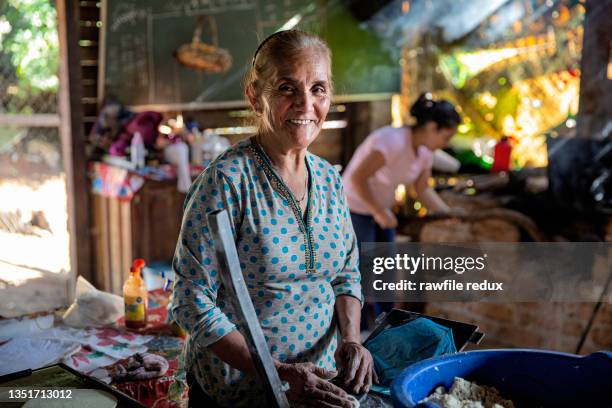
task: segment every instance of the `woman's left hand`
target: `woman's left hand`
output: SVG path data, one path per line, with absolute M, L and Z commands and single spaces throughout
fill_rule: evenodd
M 343 382 L 344 388 L 355 394 L 368 392 L 373 382 L 377 383 L 378 379 L 374 367 L 373 359 L 369 351 L 359 343 L 355 342 L 341 342 L 335 354 L 336 362 L 340 374 L 339 379 Z

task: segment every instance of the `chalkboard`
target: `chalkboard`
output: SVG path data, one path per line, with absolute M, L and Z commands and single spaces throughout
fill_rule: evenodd
M 328 42 L 333 53 L 332 66 L 336 96 L 341 100 L 367 100 L 400 91 L 400 66 L 398 61 L 382 48 L 379 39 L 361 25 L 339 1 L 262 0 L 105 0 L 102 6 L 103 33 L 100 75 L 104 85 L 103 96 L 111 97 L 126 105 L 176 109 L 231 106 L 243 103 L 243 79 L 254 52 L 261 39 L 276 31 L 289 21 L 300 20 L 296 27 L 318 34 Z M 213 36 L 209 22 L 211 17 L 217 28 L 218 46 L 231 54 L 233 61 L 231 68 L 223 73 L 205 73 L 181 65 L 173 55 L 180 46 L 191 42 L 198 19 L 205 16 L 201 41 L 211 45 Z

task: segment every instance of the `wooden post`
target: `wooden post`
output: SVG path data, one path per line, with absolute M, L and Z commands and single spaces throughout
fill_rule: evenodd
M 58 18 L 58 30 L 60 54 L 60 82 L 59 97 L 60 131 L 63 161 L 66 177 L 68 220 L 68 229 L 70 237 L 70 250 L 71 268 L 74 277 L 81 275 L 91 282 L 95 281 L 90 263 L 91 255 L 91 249 L 90 224 L 87 169 L 81 100 L 81 71 L 78 40 L 79 36 L 79 2 L 70 0 L 56 0 L 56 6 Z
M 356 149 L 366 138 L 371 131 L 370 127 L 371 115 L 369 102 L 357 102 L 353 103 L 347 104 L 347 116 L 348 126 L 342 130 L 342 163 L 343 168 L 346 168 Z
M 608 66 L 611 62 L 612 42 L 612 0 L 588 0 L 585 5 L 586 11 L 585 15 L 581 67 L 579 110 L 577 132 L 579 137 L 590 139 L 603 140 L 612 134 L 610 118 L 612 117 L 612 79 L 608 78 Z

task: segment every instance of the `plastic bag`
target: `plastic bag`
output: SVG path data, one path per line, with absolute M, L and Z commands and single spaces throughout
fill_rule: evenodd
M 400 372 L 412 364 L 425 359 L 445 354 L 449 354 L 457 352 L 453 336 L 452 329 L 438 324 L 428 319 L 421 317 L 396 327 L 383 330 L 379 335 L 367 342 L 364 346 L 369 350 L 373 357 L 376 371 L 381 385 L 389 387 L 391 383 Z
M 63 315 L 63 320 L 66 325 L 76 327 L 99 326 L 109 325 L 114 323 L 124 314 L 124 302 L 122 297 L 109 293 L 98 290 L 85 279 L 79 275 L 77 282 L 75 297 L 75 301 Z

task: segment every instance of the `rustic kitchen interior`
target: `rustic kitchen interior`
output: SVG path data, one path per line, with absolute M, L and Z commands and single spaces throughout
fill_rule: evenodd
M 395 191 L 396 241 L 402 243 L 612 243 L 612 28 L 611 0 L 531 0 L 453 1 L 448 0 L 318 1 L 243 0 L 151 2 L 123 1 L 10 0 L 0 7 L 0 250 L 0 362 L 0 384 L 36 385 L 11 374 L 59 367 L 78 381 L 113 394 L 118 406 L 188 407 L 189 383 L 182 352 L 188 333 L 167 314 L 175 278 L 172 263 L 191 182 L 228 148 L 257 132 L 243 90 L 244 77 L 259 42 L 276 31 L 297 28 L 317 33 L 332 49 L 334 97 L 320 134 L 309 149 L 343 173 L 358 148 L 376 128 L 411 126 L 410 106 L 424 93 L 454 104 L 462 120 L 448 146 L 433 152 L 432 174 L 427 184 L 458 213 L 439 214 L 425 207 L 411 185 L 398 185 Z M 532 349 L 566 353 L 583 357 L 596 354 L 591 373 L 612 373 L 612 308 L 609 283 L 611 246 L 606 257 L 588 265 L 594 275 L 609 277 L 594 301 L 464 302 L 404 302 L 396 307 L 452 324 L 459 351 Z M 133 278 L 146 285 L 146 323 L 140 328 L 129 327 L 125 316 L 126 282 Z M 384 319 L 371 304 L 362 307 L 362 338 L 374 335 Z M 394 393 L 360 398 L 363 406 L 411 406 Z M 54 374 L 40 375 L 49 387 Z M 607 360 L 599 362 L 599 351 L 607 352 Z M 465 339 L 458 333 L 473 328 Z

